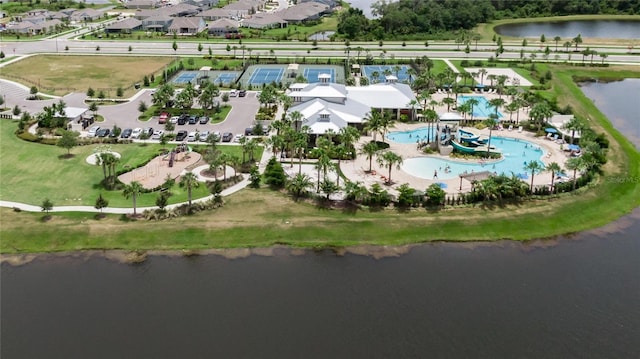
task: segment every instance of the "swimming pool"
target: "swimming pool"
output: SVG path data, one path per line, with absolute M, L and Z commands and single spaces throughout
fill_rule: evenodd
M 402 170 L 413 176 L 426 179 L 433 179 L 436 171 L 439 179 L 446 179 L 457 178 L 459 174 L 465 173 L 487 171 L 510 175 L 513 173 L 517 175 L 527 175 L 524 169 L 525 162 L 538 161 L 544 166 L 540 159 L 544 153 L 539 146 L 529 142 L 511 138 L 499 137 L 492 137 L 492 138 L 491 145 L 502 151 L 503 157 L 500 161 L 490 163 L 470 162 L 466 162 L 443 159 L 432 157 L 420 157 L 410 158 L 403 161 Z M 445 169 L 448 166 L 451 172 L 445 173 Z
M 387 134 L 386 138 L 395 142 L 404 144 L 413 143 L 415 144 L 418 140 L 423 141 L 427 141 L 427 136 L 430 132 L 430 137 L 431 141 L 435 138 L 436 130 L 434 125 L 431 130 L 427 127 L 423 127 L 408 131 L 394 131 Z
M 490 114 L 495 113 L 495 109 L 484 96 L 458 96 L 458 105 L 463 104 L 470 99 L 473 98 L 477 100 L 478 104 L 473 107 L 473 114 L 474 118 L 488 118 Z M 498 111 L 497 115 L 500 120 L 504 116 Z

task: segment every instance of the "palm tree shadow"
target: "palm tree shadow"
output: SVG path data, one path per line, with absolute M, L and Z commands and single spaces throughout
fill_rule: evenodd
M 71 159 L 75 157 L 75 154 L 69 153 L 66 154 L 58 155 L 58 159 L 60 160 L 64 160 Z

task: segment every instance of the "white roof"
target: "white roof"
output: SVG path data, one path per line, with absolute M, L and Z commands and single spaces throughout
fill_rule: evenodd
M 298 91 L 292 94 L 296 97 L 322 98 L 344 98 L 347 96 L 333 86 L 315 86 L 309 89 L 307 88 L 311 86 L 306 86 L 302 91 Z
M 573 131 L 565 128 L 565 125 L 575 117 L 572 115 L 564 115 L 556 114 L 551 117 L 548 122 L 553 126 L 559 130 L 563 135 L 567 136 L 571 136 Z M 573 138 L 581 138 L 581 132 L 575 130 Z
M 349 98 L 367 105 L 373 108 L 395 109 L 402 108 L 410 108 L 409 103 L 413 100 L 415 100 L 415 96 L 409 86 L 405 84 L 389 83 L 357 87 L 348 87 L 348 96 Z
M 440 115 L 439 118 L 442 121 L 459 121 L 463 119 L 463 118 L 459 113 L 453 112 L 447 112 Z
M 82 115 L 89 110 L 87 109 L 89 108 L 70 107 L 66 107 L 65 110 L 65 116 L 72 119 L 78 117 Z
M 311 133 L 316 134 L 322 134 L 326 133 L 329 129 L 333 130 L 335 132 L 339 132 L 340 128 L 339 126 L 331 122 L 325 122 L 319 121 L 309 126 L 311 130 Z

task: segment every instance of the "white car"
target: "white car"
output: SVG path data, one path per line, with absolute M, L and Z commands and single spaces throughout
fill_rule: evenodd
M 232 90 L 229 92 L 229 96 L 232 97 L 237 97 L 238 95 L 238 94 L 236 90 Z
M 170 123 L 175 124 L 178 122 L 179 118 L 179 116 L 172 116 L 169 120 Z
M 164 132 L 161 130 L 156 130 L 153 134 L 151 138 L 155 140 L 159 140 L 162 136 Z
M 140 128 L 134 128 L 132 132 L 131 137 L 132 139 L 136 139 L 140 138 L 141 135 L 143 130 Z
M 217 131 L 213 132 L 213 134 L 215 137 L 217 142 L 221 141 L 221 135 L 220 131 Z
M 210 133 L 209 131 L 203 131 L 199 133 L 199 140 L 200 142 L 204 142 L 207 141 L 207 137 L 209 137 Z
M 245 135 L 240 134 L 236 134 L 233 141 L 234 142 L 238 143 L 244 136 Z
M 88 137 L 95 137 L 97 132 L 100 130 L 100 126 L 92 126 L 88 131 Z
M 190 142 L 194 142 L 196 141 L 198 136 L 197 132 L 190 132 L 187 137 L 187 141 Z

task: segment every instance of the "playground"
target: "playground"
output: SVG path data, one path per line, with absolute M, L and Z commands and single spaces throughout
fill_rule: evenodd
M 173 179 L 177 179 L 186 168 L 195 164 L 201 159 L 201 155 L 196 152 L 191 152 L 189 148 L 184 145 L 178 145 L 174 150 L 156 157 L 150 161 L 144 166 L 135 169 L 119 176 L 118 179 L 125 184 L 129 184 L 134 181 L 140 182 L 145 189 L 152 189 L 156 188 L 164 183 L 168 176 Z

